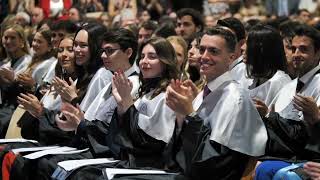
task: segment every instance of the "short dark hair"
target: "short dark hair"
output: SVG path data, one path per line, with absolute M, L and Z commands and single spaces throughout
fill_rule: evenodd
M 194 9 L 190 8 L 182 8 L 184 9 L 180 9 L 177 13 L 177 17 L 180 19 L 184 16 L 190 15 L 192 18 L 192 20 L 197 27 L 200 27 L 200 31 L 202 31 L 204 26 L 204 22 L 202 14 L 198 11 Z
M 288 20 L 284 22 L 283 22 L 280 24 L 279 29 L 280 33 L 283 38 L 287 38 L 292 39 L 294 37 L 295 33 L 295 28 L 301 24 L 301 23 L 297 21 Z
M 262 20 L 256 19 L 251 19 L 247 21 L 244 23 L 245 30 L 248 31 L 254 26 L 262 22 L 260 21 Z
M 51 29 L 52 31 L 61 30 L 65 30 L 67 33 L 72 34 L 76 32 L 78 28 L 76 24 L 73 22 L 69 20 L 60 20 L 55 22 L 51 25 Z
M 247 74 L 250 78 L 255 77 L 271 78 L 278 70 L 286 71 L 287 63 L 283 43 L 282 39 L 279 32 L 271 26 L 259 24 L 253 27 L 252 27 L 248 34 L 247 43 L 246 54 Z
M 230 29 L 235 32 L 238 41 L 245 39 L 245 30 L 244 26 L 240 20 L 236 18 L 232 17 L 228 17 L 230 18 L 227 18 L 220 20 L 217 21 L 217 25 L 228 27 Z
M 158 28 L 158 24 L 156 22 L 149 20 L 147 21 L 142 23 L 142 24 L 139 29 L 143 28 L 147 30 L 151 30 L 154 31 Z
M 230 52 L 234 52 L 236 47 L 237 39 L 234 33 L 232 32 L 228 29 L 224 28 L 220 26 L 215 26 L 211 28 L 208 28 L 204 33 L 204 35 L 208 35 L 212 36 L 215 35 L 220 36 L 224 39 L 225 39 L 227 47 L 229 51 Z
M 167 21 L 169 22 L 166 22 L 160 25 L 154 32 L 155 35 L 160 37 L 167 38 L 167 37 L 177 35 L 175 29 L 175 24 L 173 22 Z
M 295 36 L 306 36 L 312 39 L 313 43 L 313 45 L 316 51 L 318 51 L 320 48 L 320 32 L 316 29 L 306 24 L 301 24 L 295 28 Z
M 86 11 L 83 7 L 82 9 L 79 4 L 74 4 L 76 5 L 72 5 L 69 9 L 70 10 L 72 8 L 76 9 L 78 12 L 80 20 L 78 21 L 83 21 L 85 19 L 85 15 Z
M 137 38 L 132 31 L 129 30 L 124 28 L 121 28 L 117 29 L 113 29 L 105 33 L 103 37 L 103 42 L 110 43 L 114 43 L 119 44 L 120 48 L 123 50 L 130 48 L 132 49 L 132 54 L 129 59 L 130 64 L 133 65 L 137 52 L 138 42 Z
M 53 25 L 53 20 L 49 18 L 46 18 L 42 20 L 38 23 L 36 30 L 37 31 L 39 31 L 41 27 L 45 24 L 47 24 L 50 29 L 51 29 L 52 23 Z

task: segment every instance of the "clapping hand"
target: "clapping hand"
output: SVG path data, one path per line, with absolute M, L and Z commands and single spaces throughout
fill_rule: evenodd
M 75 107 L 69 103 L 65 102 L 62 103 L 61 112 L 63 112 L 59 115 L 56 115 L 55 119 L 57 124 L 59 128 L 65 131 L 75 131 L 82 120 L 84 120 L 84 114 L 81 110 L 79 106 Z M 64 115 L 64 120 L 63 118 Z
M 7 84 L 11 84 L 14 80 L 14 72 L 12 68 L 7 68 L 3 67 L 5 68 L 0 68 L 0 81 L 3 83 Z
M 311 124 L 313 124 L 320 121 L 319 107 L 317 105 L 313 97 L 309 97 L 303 96 L 299 94 L 296 94 L 293 100 L 294 104 L 293 104 L 296 109 L 303 112 L 304 120 Z
M 269 110 L 267 105 L 261 100 L 257 98 L 252 98 L 253 101 L 255 106 L 259 113 L 262 118 L 266 117 L 266 115 L 270 112 L 272 111 L 270 110 Z
M 70 85 L 64 80 L 63 80 L 58 77 L 54 77 L 52 81 L 52 85 L 53 85 L 56 92 L 61 96 L 62 100 L 67 101 L 65 102 L 70 102 L 74 99 L 78 97 L 77 92 L 78 94 L 78 91 L 76 87 L 76 85 L 72 79 L 73 78 L 69 78 Z
M 20 85 L 31 88 L 35 86 L 36 84 L 35 80 L 32 77 L 29 73 L 20 73 L 22 74 L 18 74 L 16 80 Z
M 320 163 L 314 162 L 308 162 L 304 164 L 303 169 L 311 178 L 313 180 L 320 180 Z
M 28 93 L 26 94 L 21 93 L 19 97 L 18 95 L 18 103 L 23 106 L 23 110 L 24 109 L 27 111 L 33 116 L 37 118 L 38 118 L 42 115 L 43 111 L 43 106 L 40 102 L 37 97 L 33 95 Z
M 133 99 L 131 95 L 131 91 L 133 87 L 132 83 L 125 75 L 123 71 L 117 71 L 119 72 L 115 72 L 112 79 L 112 93 L 114 97 L 117 102 L 118 106 L 117 111 L 119 115 L 121 115 L 125 113 L 130 106 L 134 103 Z
M 195 94 L 193 88 L 189 86 L 183 85 L 183 83 L 179 80 L 171 80 L 171 82 L 166 91 L 167 95 L 166 100 L 166 104 L 173 110 L 177 113 L 183 116 L 183 117 L 193 112 L 194 112 L 193 105 L 192 107 L 192 102 L 195 97 Z

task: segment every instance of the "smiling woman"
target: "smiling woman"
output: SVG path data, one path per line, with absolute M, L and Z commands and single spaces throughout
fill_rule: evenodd
M 7 58 L 1 61 L 0 64 L 0 81 L 2 85 L 10 83 L 12 83 L 14 77 L 14 73 L 25 67 L 31 62 L 31 57 L 29 54 L 29 49 L 26 38 L 24 34 L 24 31 L 22 27 L 18 25 L 14 25 L 12 26 L 8 26 L 4 31 L 2 38 L 2 43 L 6 51 Z M 11 78 L 7 75 L 10 75 L 11 73 Z
M 157 84 L 158 83 L 157 87 L 153 96 L 154 96 L 163 91 L 164 91 L 170 80 L 174 78 L 177 78 L 179 70 L 178 70 L 176 54 L 173 47 L 170 42 L 165 39 L 161 38 L 153 38 L 142 44 L 140 53 L 138 55 L 138 64 L 140 68 L 141 72 L 140 74 L 140 78 L 142 82 L 141 90 L 138 95 L 142 96 L 145 92 L 145 88 L 149 88 L 150 84 L 147 79 L 158 78 Z M 154 83 L 156 82 L 151 82 Z
M 55 68 L 55 73 L 56 77 L 58 77 L 62 80 L 70 81 L 69 80 L 71 77 L 74 81 L 77 77 L 77 72 L 78 70 L 75 64 L 75 60 L 73 48 L 73 38 L 74 36 L 70 34 L 63 38 L 60 43 L 58 47 L 58 63 Z M 42 106 L 43 107 L 41 108 L 45 108 L 49 110 L 59 110 L 61 105 L 61 95 L 60 95 L 57 87 L 54 87 L 55 84 L 53 82 L 53 86 L 51 86 L 42 99 L 42 105 L 39 103 L 38 107 Z M 32 108 L 30 108 L 26 107 L 26 110 L 30 110 L 29 113 L 33 114 L 35 117 L 39 117 L 39 114 L 35 114 L 38 113 L 42 113 L 40 108 L 36 113 L 33 112 L 32 113 Z M 54 82 L 56 82 L 56 79 L 54 79 Z M 58 93 L 59 95 L 56 94 Z
M 14 85 L 14 80 L 17 73 L 18 72 L 26 68 L 31 61 L 31 56 L 29 55 L 29 51 L 26 38 L 24 34 L 24 31 L 22 27 L 18 25 L 13 25 L 5 28 L 3 34 L 2 39 L 2 43 L 6 52 L 7 58 L 2 60 L 0 63 L 0 138 L 4 136 L 6 127 L 16 106 L 16 94 L 11 89 Z
M 73 73 L 75 69 L 75 65 L 74 62 L 75 58 L 73 48 L 73 37 L 72 35 L 63 39 L 62 40 L 58 48 L 58 58 L 59 66 L 56 67 L 56 69 L 60 69 L 57 67 L 61 66 L 62 71 L 64 71 L 69 74 L 71 74 Z
M 36 34 L 32 44 L 34 52 L 34 55 L 30 63 L 26 64 L 22 62 L 21 67 L 16 69 L 14 79 L 15 81 L 8 85 L 7 90 L 11 93 L 6 93 L 3 105 L 1 105 L 0 114 L 0 133 L 6 133 L 6 129 L 12 114 L 14 110 L 17 106 L 17 96 L 22 92 L 30 92 L 34 93 L 36 89 L 42 82 L 42 77 L 46 74 L 48 69 L 51 64 L 56 59 L 52 56 L 51 49 L 51 31 L 40 31 L 36 33 Z M 9 28 L 5 33 L 5 35 L 2 40 L 4 41 L 7 48 L 9 52 L 17 54 L 24 54 L 23 47 L 28 47 L 21 42 L 23 36 L 13 33 L 12 29 Z M 15 59 L 12 60 L 14 67 L 18 61 L 14 63 Z M 16 91 L 12 91 L 13 88 Z M 1 137 L 5 134 L 1 135 Z

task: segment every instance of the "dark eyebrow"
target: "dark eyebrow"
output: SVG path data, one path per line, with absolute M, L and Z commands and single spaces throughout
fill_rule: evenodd
M 308 48 L 308 46 L 306 45 L 299 45 L 297 46 L 291 45 L 291 47 L 296 48 Z

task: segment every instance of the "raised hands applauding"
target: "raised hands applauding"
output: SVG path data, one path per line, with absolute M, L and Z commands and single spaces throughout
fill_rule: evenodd
M 23 110 L 24 109 L 30 113 L 33 116 L 37 118 L 39 118 L 42 114 L 43 110 L 43 106 L 40 102 L 37 97 L 29 93 L 25 94 L 21 93 L 19 97 L 18 95 L 18 103 L 23 106 Z
M 60 79 L 59 77 L 55 77 L 52 81 L 52 84 L 58 95 L 59 94 L 61 96 L 62 100 L 69 102 L 70 102 L 74 99 L 78 97 L 77 93 L 78 91 L 74 82 L 71 77 L 69 79 L 70 85 L 64 80 Z
M 311 124 L 313 124 L 320 121 L 320 117 L 319 108 L 316 103 L 313 97 L 302 96 L 301 94 L 296 94 L 293 100 L 294 104 L 293 104 L 296 109 L 303 112 L 304 120 Z
M 0 68 L 0 82 L 6 84 L 11 84 L 14 80 L 14 72 L 12 68 L 8 68 L 4 67 L 2 68 Z
M 84 114 L 81 110 L 79 106 L 75 107 L 69 103 L 67 102 L 63 102 L 61 108 L 61 115 L 57 114 L 55 118 L 57 124 L 59 128 L 65 131 L 75 131 L 82 120 L 84 120 Z
M 133 99 L 131 95 L 131 91 L 133 87 L 132 83 L 125 75 L 123 71 L 118 71 L 116 72 L 115 72 L 113 77 L 112 80 L 112 93 L 114 97 L 117 102 L 118 106 L 117 111 L 119 115 L 121 115 L 125 113 L 130 106 L 134 103 Z
M 185 116 L 193 112 L 194 110 L 192 104 L 193 101 L 199 92 L 199 89 L 193 84 L 191 80 L 187 80 L 183 82 L 179 80 L 171 80 L 170 84 L 167 88 L 167 92 L 166 103 L 169 107 L 177 113 L 183 116 Z
M 20 73 L 22 74 L 18 74 L 16 80 L 19 84 L 20 85 L 28 88 L 32 88 L 36 85 L 36 81 L 32 78 L 31 74 L 27 73 Z

